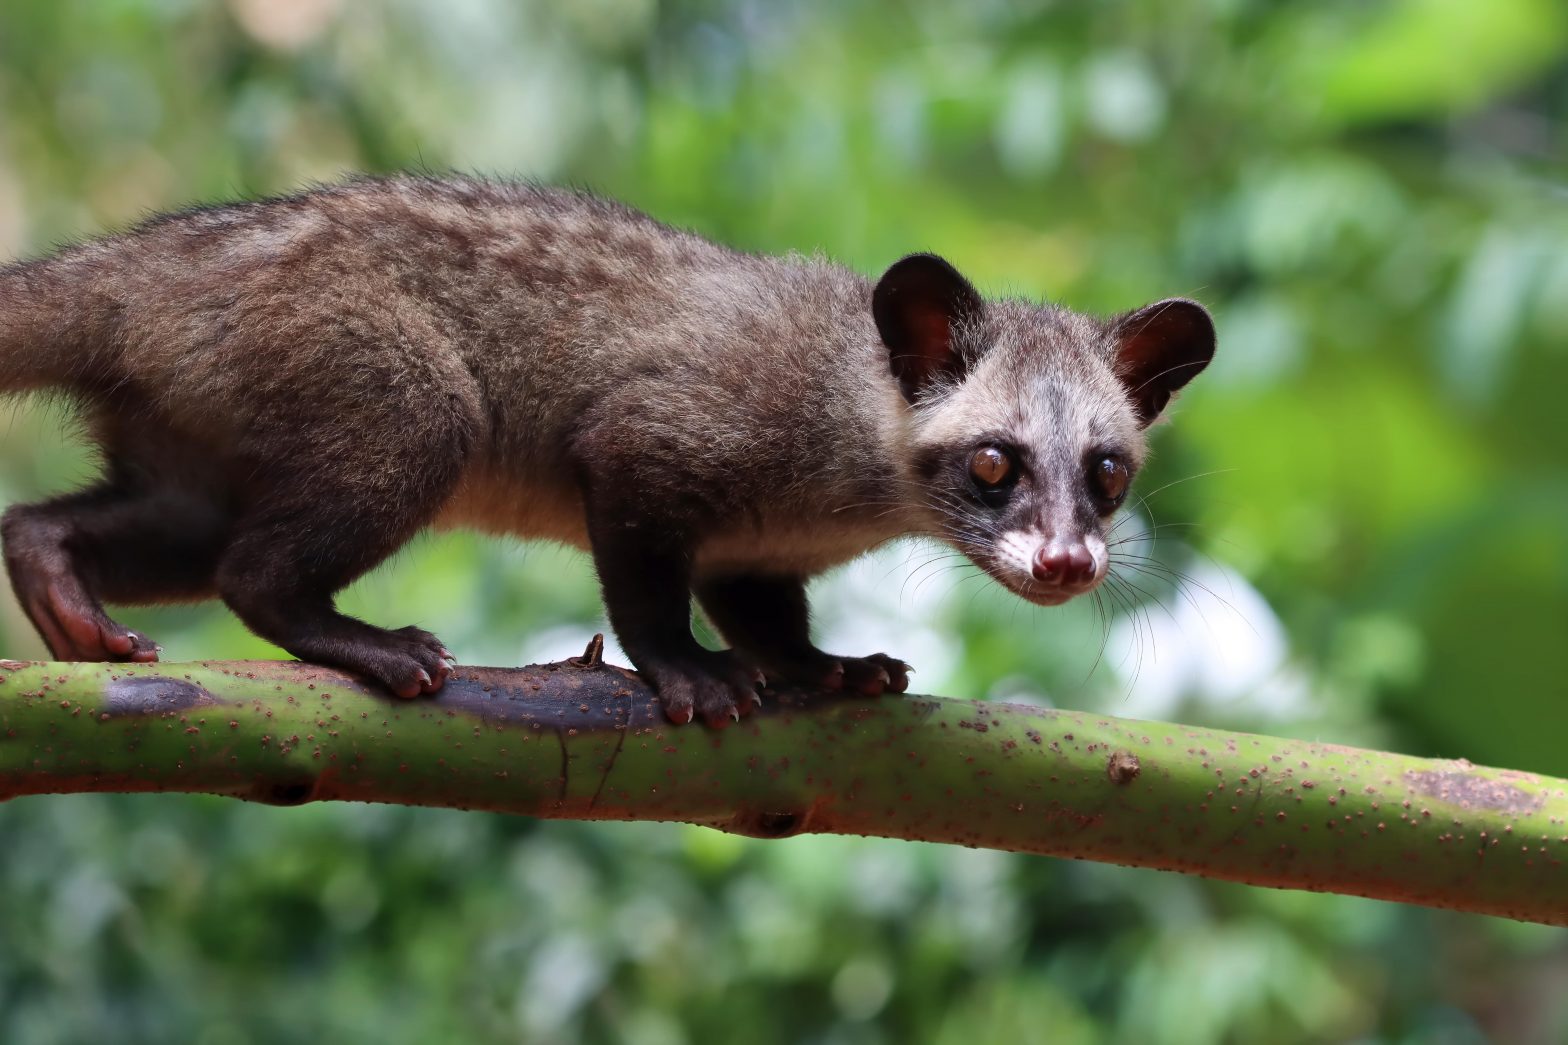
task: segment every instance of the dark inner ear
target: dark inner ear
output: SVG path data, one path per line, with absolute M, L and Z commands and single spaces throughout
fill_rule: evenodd
M 1167 299 L 1120 316 L 1112 322 L 1112 332 L 1117 341 L 1116 372 L 1133 403 L 1141 425 L 1147 426 L 1159 416 L 1173 395 L 1208 365 L 1214 353 L 1215 333 L 1211 318 L 1201 305 L 1187 299 Z
M 893 264 L 880 279 L 873 294 L 873 314 L 882 339 L 889 352 L 889 364 L 906 399 L 912 401 L 936 379 L 961 377 L 965 359 L 954 340 L 956 327 L 979 319 L 984 304 L 972 285 L 946 261 L 932 254 L 913 254 Z

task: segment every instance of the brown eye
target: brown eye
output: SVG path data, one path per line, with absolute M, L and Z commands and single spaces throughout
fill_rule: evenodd
M 1113 457 L 1105 457 L 1098 460 L 1093 466 L 1091 474 L 1092 483 L 1101 500 L 1111 508 L 1119 505 L 1126 493 L 1130 482 L 1130 474 L 1125 464 Z
M 1008 479 L 1012 472 L 1012 462 L 1008 455 L 998 448 L 989 446 L 978 449 L 971 458 L 970 467 L 971 475 L 978 484 L 985 487 L 997 487 Z

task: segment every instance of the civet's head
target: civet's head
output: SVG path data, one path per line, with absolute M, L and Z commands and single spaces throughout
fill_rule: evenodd
M 1016 300 L 985 301 L 951 265 L 935 255 L 915 254 L 898 261 L 882 276 L 873 293 L 874 316 L 900 390 L 913 406 L 916 496 L 928 512 L 934 529 L 1011 591 L 1037 604 L 1054 605 L 1094 589 L 1104 578 L 1109 564 L 1106 530 L 1146 456 L 1145 431 L 1178 391 L 1209 364 L 1215 345 L 1214 327 L 1204 307 L 1185 299 L 1169 299 L 1106 320 Z

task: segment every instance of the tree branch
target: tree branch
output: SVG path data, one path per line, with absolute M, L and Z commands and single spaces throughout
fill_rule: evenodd
M 1524 773 L 1320 744 L 1014 705 L 909 697 L 870 699 L 787 691 L 728 731 L 669 726 L 648 689 L 629 671 L 602 665 L 592 646 L 585 660 L 511 670 L 462 668 L 435 698 L 396 702 L 337 672 L 292 662 L 125 665 L 0 663 L 0 797 L 89 791 L 179 791 L 212 793 L 277 804 L 353 800 L 490 810 L 550 818 L 682 821 L 760 837 L 826 832 L 918 839 L 1159 868 L 1262 885 L 1345 893 L 1568 925 L 1568 782 Z

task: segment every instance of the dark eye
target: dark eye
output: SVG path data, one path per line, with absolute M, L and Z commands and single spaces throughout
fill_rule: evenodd
M 1130 482 L 1130 472 L 1123 462 L 1113 457 L 1102 457 L 1092 464 L 1089 477 L 1091 488 L 1104 507 L 1108 510 L 1118 507 L 1126 495 Z
M 1009 480 L 1013 473 L 1013 461 L 1003 450 L 993 446 L 987 446 L 976 450 L 970 461 L 970 473 L 975 482 L 983 488 L 993 489 L 1000 486 Z

